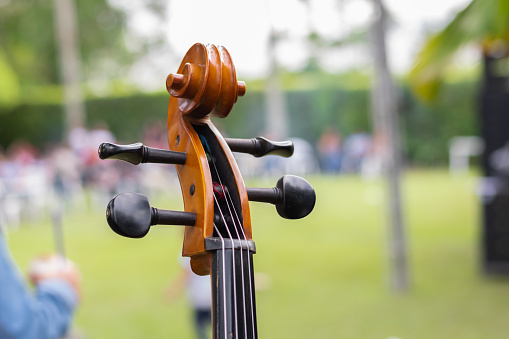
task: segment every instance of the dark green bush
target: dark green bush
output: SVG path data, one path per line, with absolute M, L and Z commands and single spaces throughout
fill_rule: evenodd
M 418 102 L 405 86 L 400 88 L 400 111 L 403 145 L 406 157 L 410 163 L 418 165 L 439 165 L 446 164 L 448 141 L 451 137 L 458 135 L 478 135 L 477 112 L 477 88 L 473 81 L 446 85 L 439 100 L 435 104 L 427 106 Z M 323 89 L 286 92 L 290 132 L 292 136 L 301 137 L 315 144 L 323 129 L 328 126 L 336 126 L 344 136 L 360 130 L 371 131 L 370 94 L 369 90 L 352 90 L 327 87 Z M 90 99 L 86 102 L 88 126 L 93 127 L 98 121 L 105 122 L 121 142 L 133 142 L 141 140 L 143 128 L 148 123 L 161 123 L 165 128 L 168 100 L 168 93 L 157 93 L 108 98 Z M 0 108 L 0 145 L 5 148 L 16 139 L 22 138 L 42 149 L 47 143 L 62 141 L 64 124 L 62 107 L 58 105 L 40 104 L 42 105 L 22 105 L 11 108 Z M 232 112 L 226 119 L 215 119 L 214 123 L 230 137 L 253 137 L 263 133 L 266 116 L 265 110 L 264 92 L 251 90 L 249 94 L 239 99 Z

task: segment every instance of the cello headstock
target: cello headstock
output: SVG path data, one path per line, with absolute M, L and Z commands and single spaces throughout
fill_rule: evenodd
M 282 217 L 290 219 L 302 218 L 311 212 L 315 203 L 315 194 L 311 185 L 303 179 L 295 176 L 283 176 L 273 188 L 247 188 L 231 151 L 249 153 L 257 157 L 269 154 L 288 156 L 293 155 L 293 144 L 289 142 L 273 142 L 264 138 L 244 139 L 224 139 L 210 120 L 211 116 L 223 118 L 228 116 L 238 98 L 246 93 L 246 83 L 237 80 L 234 64 L 226 48 L 209 44 L 195 44 L 186 53 L 176 73 L 168 75 L 165 86 L 170 94 L 167 127 L 169 150 L 158 150 L 139 144 L 124 146 L 105 144 L 101 145 L 99 152 L 102 159 L 114 158 L 137 164 L 144 162 L 154 162 L 175 164 L 180 183 L 185 212 L 161 210 L 151 207 L 147 198 L 140 195 L 118 195 L 108 204 L 107 218 L 110 225 L 115 232 L 128 237 L 143 237 L 153 224 L 173 224 L 186 225 L 182 252 L 184 256 L 190 256 L 193 272 L 202 275 L 210 274 L 211 248 L 215 246 L 212 239 L 230 239 L 232 244 L 236 242 L 253 250 L 249 200 L 272 203 Z
M 225 48 L 212 45 L 194 44 L 185 55 L 176 74 L 170 74 L 167 78 L 166 84 L 170 97 L 168 112 L 168 138 L 170 150 L 187 153 L 187 162 L 183 165 L 176 165 L 182 192 L 185 212 L 196 213 L 196 225 L 186 227 L 182 252 L 184 256 L 191 256 L 191 266 L 196 274 L 208 274 L 210 254 L 205 250 L 205 239 L 220 234 L 225 237 L 251 240 L 251 230 L 248 199 L 247 192 L 240 172 L 226 142 L 210 120 L 210 116 L 225 117 L 229 114 L 239 95 L 245 95 L 245 83 L 237 81 L 235 69 L 229 53 Z M 213 222 L 216 215 L 220 219 L 220 223 Z

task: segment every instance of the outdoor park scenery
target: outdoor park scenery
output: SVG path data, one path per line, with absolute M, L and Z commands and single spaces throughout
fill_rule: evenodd
M 509 224 L 508 181 L 509 173 L 509 91 L 509 0 L 444 0 L 411 6 L 399 0 L 247 2 L 241 6 L 230 0 L 175 2 L 152 0 L 140 2 L 58 0 L 54 1 L 0 0 L 0 223 L 14 261 L 24 272 L 36 255 L 60 251 L 77 264 L 82 275 L 82 295 L 71 332 L 72 338 L 195 338 L 191 307 L 184 291 L 173 290 L 180 273 L 184 226 L 153 226 L 143 239 L 127 239 L 111 231 L 105 217 L 108 201 L 121 192 L 139 192 L 148 196 L 152 207 L 180 211 L 184 210 L 179 180 L 173 165 L 155 164 L 133 165 L 115 160 L 100 160 L 96 151 L 102 142 L 125 144 L 137 143 L 168 150 L 166 76 L 176 71 L 185 53 L 196 41 L 226 46 L 236 67 L 237 79 L 246 82 L 246 94 L 239 98 L 228 118 L 211 120 L 225 138 L 249 138 L 263 136 L 271 140 L 292 140 L 296 150 L 291 158 L 234 154 L 247 187 L 273 187 L 284 173 L 304 177 L 316 190 L 316 204 L 311 214 L 300 220 L 283 220 L 271 204 L 251 202 L 258 331 L 260 338 L 372 338 L 395 339 L 442 338 L 506 338 L 509 331 L 509 242 L 505 229 Z
M 307 177 L 314 185 L 318 198 L 315 210 L 306 220 L 294 221 L 280 219 L 273 206 L 251 202 L 253 230 L 257 246 L 254 265 L 258 276 L 257 306 L 260 337 L 293 338 L 505 338 L 508 325 L 503 315 L 509 311 L 509 286 L 506 280 L 485 277 L 481 274 L 479 254 L 479 204 L 475 194 L 478 172 L 452 179 L 444 170 L 422 170 L 405 175 L 403 187 L 408 228 L 409 260 L 412 289 L 399 296 L 390 291 L 388 282 L 387 231 L 380 222 L 384 217 L 380 203 L 382 186 L 380 181 L 366 182 L 355 176 L 324 177 L 312 176 Z M 85 210 L 64 218 L 67 255 L 80 265 L 83 275 L 83 300 L 75 322 L 75 330 L 81 332 L 88 338 L 120 337 L 125 338 L 193 338 L 191 315 L 185 295 L 172 302 L 165 295 L 166 289 L 179 270 L 178 256 L 182 245 L 182 229 L 177 226 L 160 226 L 151 230 L 144 239 L 129 239 L 118 236 L 109 229 L 102 210 L 94 213 Z M 21 267 L 26 267 L 33 256 L 40 252 L 53 250 L 52 228 L 48 219 L 43 222 L 25 224 L 11 234 L 9 242 L 14 256 Z M 150 196 L 153 206 L 181 210 L 180 197 L 154 199 Z M 270 186 L 272 181 L 247 182 L 251 186 Z

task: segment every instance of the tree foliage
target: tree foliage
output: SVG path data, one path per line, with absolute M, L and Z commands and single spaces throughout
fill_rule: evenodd
M 409 80 L 412 87 L 417 96 L 425 101 L 430 101 L 434 99 L 442 84 L 442 78 L 445 70 L 457 52 L 468 44 L 475 43 L 482 47 L 485 53 L 494 41 L 509 43 L 509 0 L 473 0 L 466 8 L 458 13 L 445 29 L 429 37 L 421 50 L 409 75 Z
M 23 87 L 52 84 L 58 84 L 60 79 L 57 60 L 58 53 L 55 38 L 54 9 L 54 0 L 12 0 L 0 8 L 0 73 L 1 77 L 8 70 L 17 76 L 10 81 Z M 115 77 L 122 70 L 121 66 L 129 62 L 129 54 L 126 49 L 122 38 L 125 26 L 125 17 L 124 13 L 110 6 L 107 0 L 89 0 L 85 1 L 76 1 L 79 31 L 80 51 L 84 71 L 83 78 L 87 81 L 95 72 Z

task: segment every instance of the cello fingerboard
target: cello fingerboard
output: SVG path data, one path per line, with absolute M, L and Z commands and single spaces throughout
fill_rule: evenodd
M 256 313 L 254 286 L 253 255 L 252 248 L 255 244 L 251 241 L 234 241 L 234 247 L 229 239 L 208 238 L 207 242 L 215 241 L 217 250 L 213 250 L 211 271 L 211 276 L 218 279 L 212 279 L 212 297 L 213 305 L 212 314 L 214 326 L 213 339 L 239 338 L 254 339 L 258 338 L 257 334 Z M 221 243 L 221 249 L 218 248 L 218 243 Z M 207 249 L 211 247 L 206 244 Z

